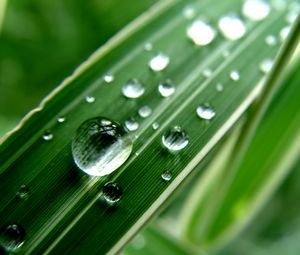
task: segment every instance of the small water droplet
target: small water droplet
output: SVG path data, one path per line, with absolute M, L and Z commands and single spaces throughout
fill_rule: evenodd
M 141 97 L 144 94 L 145 90 L 144 86 L 136 79 L 131 79 L 133 80 L 129 80 L 122 88 L 122 92 L 125 97 L 130 98 L 132 99 Z
M 150 69 L 156 72 L 163 71 L 168 65 L 170 61 L 169 57 L 165 54 L 163 53 L 159 53 L 153 57 L 149 62 L 149 65 Z
M 155 121 L 152 125 L 152 127 L 155 131 L 156 130 L 159 128 L 159 124 L 156 122 Z
M 270 5 L 267 1 L 263 0 L 246 0 L 243 5 L 242 9 L 242 13 L 248 18 L 253 21 L 259 21 L 265 19 L 269 14 L 271 9 Z
M 183 16 L 187 19 L 193 19 L 195 16 L 195 9 L 191 6 L 186 6 L 183 10 Z
M 266 74 L 270 72 L 272 68 L 273 64 L 273 60 L 269 58 L 268 58 L 266 59 L 265 59 L 260 63 L 259 68 L 261 72 Z
M 108 204 L 112 205 L 118 202 L 119 202 L 122 197 L 123 193 L 121 188 L 117 183 L 109 182 L 105 184 L 102 189 L 102 195 L 104 199 Z
M 9 252 L 15 253 L 23 244 L 25 240 L 26 234 L 26 232 L 24 228 L 19 224 L 8 224 L 10 225 L 5 225 L 1 227 L 0 232 L 0 246 L 2 246 L 5 250 L 5 251 L 11 253 Z
M 66 118 L 65 120 L 65 117 L 58 117 L 57 120 L 58 123 L 62 123 L 65 122 Z
M 281 42 L 283 42 L 288 36 L 291 30 L 291 27 L 289 26 L 287 26 L 281 29 L 279 34 Z
M 128 130 L 129 131 L 134 131 L 138 129 L 139 127 L 139 123 L 133 118 L 129 118 L 129 119 L 125 121 L 125 126 Z
M 108 73 L 104 75 L 103 78 L 104 82 L 109 83 L 113 82 L 114 80 L 114 76 L 112 74 Z
M 208 68 L 203 70 L 203 75 L 207 78 L 211 77 L 212 73 L 212 70 Z
M 277 44 L 277 38 L 273 35 L 268 35 L 265 39 L 265 43 L 270 46 L 273 46 Z
M 47 130 L 49 131 L 45 131 L 43 136 L 43 140 L 48 141 L 52 140 L 53 138 L 53 133 L 52 135 L 51 131 Z
M 189 38 L 197 45 L 202 46 L 210 44 L 215 38 L 216 36 L 216 30 L 206 21 L 205 20 L 197 19 L 187 28 L 186 33 L 188 37 Z
M 216 86 L 216 90 L 220 92 L 223 91 L 224 87 L 222 83 L 218 83 Z
M 239 16 L 238 16 L 234 14 L 230 14 L 221 18 L 218 23 L 219 28 L 224 37 L 228 39 L 229 40 L 233 41 L 241 38 L 245 35 L 246 31 L 246 27 L 244 23 Z
M 189 141 L 188 135 L 185 132 L 181 127 L 177 126 L 174 127 L 164 132 L 163 136 L 162 137 L 162 142 L 165 148 L 166 147 L 169 151 L 174 152 L 179 151 L 183 149 L 188 145 Z
M 21 185 L 19 188 L 19 189 L 17 193 L 18 197 L 22 199 L 27 199 L 28 197 L 29 189 L 27 185 Z
M 131 244 L 134 249 L 139 250 L 143 249 L 145 245 L 146 242 L 144 237 L 142 235 L 138 234 L 133 240 Z
M 153 47 L 152 43 L 148 42 L 149 43 L 145 43 L 144 48 L 146 51 L 150 51 L 154 48 Z
M 228 50 L 224 50 L 222 53 L 223 57 L 226 58 L 230 55 L 230 51 Z
M 290 11 L 289 11 L 286 17 L 286 21 L 290 24 L 292 24 L 296 21 L 299 11 L 300 10 L 292 10 Z
M 152 113 L 152 109 L 148 106 L 146 105 L 142 107 L 138 110 L 138 115 L 139 113 L 140 117 L 145 118 L 149 117 Z
M 161 176 L 163 180 L 168 182 L 169 181 L 172 179 L 172 173 L 169 171 L 164 171 L 161 175 Z
M 214 118 L 216 114 L 215 110 L 208 104 L 202 104 L 198 106 L 196 110 L 197 114 L 201 119 L 210 120 Z
M 97 117 L 88 120 L 80 125 L 72 142 L 72 153 L 74 161 L 80 170 L 91 176 L 104 176 L 110 174 L 122 165 L 127 160 L 131 153 L 132 149 L 132 141 L 128 134 L 122 126 L 116 122 L 113 121 L 106 118 Z
M 86 96 L 86 98 L 85 99 L 87 103 L 94 103 L 95 101 L 95 97 L 91 96 Z
M 240 77 L 239 71 L 235 70 L 234 70 L 230 72 L 230 76 L 231 80 L 236 81 L 237 81 L 241 78 Z
M 173 93 L 174 95 L 175 89 L 175 88 L 171 82 L 170 80 L 167 80 L 159 84 L 158 89 L 159 92 L 162 97 L 170 97 Z
M 286 7 L 286 0 L 273 0 L 272 2 L 272 6 L 275 7 L 273 8 L 279 11 L 281 11 L 285 9 Z

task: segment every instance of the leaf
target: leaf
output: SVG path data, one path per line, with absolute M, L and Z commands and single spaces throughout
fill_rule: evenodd
M 26 240 L 22 248 L 23 254 L 113 254 L 119 251 L 138 230 L 167 202 L 178 187 L 240 117 L 258 94 L 265 76 L 259 69 L 260 62 L 267 58 L 274 58 L 280 45 L 279 41 L 273 46 L 265 45 L 265 38 L 269 35 L 278 34 L 285 24 L 286 10 L 273 8 L 271 14 L 265 19 L 256 23 L 245 18 L 247 32 L 240 40 L 231 41 L 226 39 L 219 34 L 211 44 L 197 48 L 186 36 L 186 29 L 193 22 L 181 15 L 188 5 L 194 10 L 197 16 L 205 15 L 210 18 L 213 27 L 217 30 L 216 24 L 221 16 L 234 12 L 240 12 L 242 1 L 222 1 L 161 1 L 110 41 L 81 66 L 33 112 L 29 114 L 17 129 L 10 136 L 6 137 L 0 149 L 0 192 L 6 196 L 0 196 L 0 226 L 12 222 L 17 222 L 25 228 L 27 233 Z M 94 116 L 103 116 L 121 123 L 134 116 L 140 124 L 138 130 L 131 133 L 134 144 L 133 151 L 128 161 L 110 175 L 99 178 L 90 178 L 79 173 L 71 154 L 71 141 L 81 123 Z M 161 144 L 162 136 L 164 132 L 179 124 L 189 137 L 189 142 L 186 148 L 176 154 L 169 153 Z M 98 200 L 102 195 L 103 185 L 109 181 L 118 183 L 124 194 L 116 207 L 111 207 Z M 132 77 L 141 80 L 145 87 L 145 95 L 134 100 L 129 100 L 122 95 L 122 86 Z M 159 52 L 169 55 L 170 62 L 164 71 L 158 72 L 149 69 L 148 61 Z M 162 98 L 157 91 L 158 84 L 170 78 L 177 90 L 170 98 Z M 215 117 L 208 122 L 197 117 L 196 109 L 199 104 L 210 104 L 216 112 Z M 16 196 L 21 185 L 27 185 L 29 189 L 28 200 L 20 202 Z M 146 105 L 152 109 L 152 114 L 146 118 L 139 117 L 138 110 Z M 107 73 L 114 75 L 114 81 L 107 84 L 102 78 Z M 161 179 L 161 174 L 167 170 L 171 172 L 171 181 Z M 41 139 L 48 129 L 54 138 L 47 141 Z M 144 43 L 152 43 L 153 50 L 145 52 Z M 64 123 L 57 123 L 57 117 L 65 117 Z M 93 103 L 86 103 L 86 96 L 93 99 Z M 155 123 L 159 124 L 153 130 L 152 126 Z M 252 54 L 259 50 L 260 54 Z

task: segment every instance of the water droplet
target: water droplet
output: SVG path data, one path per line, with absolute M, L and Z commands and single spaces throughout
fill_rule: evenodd
M 173 152 L 179 151 L 183 149 L 188 145 L 189 141 L 188 135 L 183 131 L 181 127 L 177 126 L 174 127 L 164 132 L 163 136 L 162 137 L 162 142 L 165 147 L 170 151 Z
M 85 99 L 87 103 L 94 103 L 95 101 L 95 97 L 91 96 L 86 96 L 86 98 Z
M 152 125 L 152 127 L 155 131 L 156 130 L 159 128 L 159 124 L 156 122 L 155 121 Z
M 246 0 L 243 5 L 242 9 L 242 13 L 248 18 L 253 21 L 259 21 L 265 19 L 269 14 L 271 9 L 270 5 L 267 1 L 263 0 Z
M 186 33 L 189 39 L 190 38 L 194 43 L 194 44 L 202 46 L 210 44 L 215 38 L 216 36 L 216 32 L 214 28 L 206 21 L 198 19 L 197 19 L 187 28 Z
M 212 70 L 208 68 L 203 70 L 203 75 L 207 78 L 209 78 L 212 74 Z
M 223 84 L 219 83 L 216 85 L 216 90 L 220 92 L 223 91 L 224 88 Z
M 277 40 L 275 36 L 273 35 L 268 35 L 265 39 L 266 44 L 270 46 L 273 46 L 277 44 Z
M 187 19 L 193 19 L 195 16 L 195 9 L 191 6 L 186 6 L 183 10 L 183 16 Z
M 77 166 L 85 173 L 92 176 L 102 176 L 110 174 L 122 165 L 127 160 L 131 153 L 132 149 L 132 141 L 128 134 L 122 126 L 115 122 L 106 118 L 96 117 L 86 121 L 78 128 L 75 136 L 72 142 L 72 152 L 73 158 Z
M 245 35 L 246 31 L 246 27 L 244 23 L 239 16 L 238 16 L 234 14 L 230 14 L 230 15 L 222 17 L 219 21 L 218 24 L 220 30 L 224 37 L 232 41 L 239 39 Z
M 172 173 L 169 171 L 164 171 L 161 175 L 162 179 L 165 181 L 170 181 L 172 178 Z
M 299 11 L 300 10 L 295 11 L 297 10 L 292 10 L 290 11 L 289 11 L 286 17 L 286 21 L 290 24 L 292 24 L 296 21 Z
M 149 61 L 149 65 L 150 69 L 156 72 L 158 72 L 164 70 L 168 65 L 170 61 L 169 57 L 165 54 L 164 53 L 160 53 L 156 55 Z
M 238 71 L 236 70 L 234 70 L 230 72 L 230 78 L 234 81 L 238 81 L 240 79 L 240 75 Z
M 125 121 L 125 126 L 128 130 L 129 131 L 134 131 L 138 129 L 139 127 L 139 123 L 133 118 L 131 118 Z
M 153 49 L 153 45 L 152 44 L 148 42 L 149 43 L 147 43 L 144 45 L 144 49 L 147 51 L 151 51 Z
M 172 95 L 175 91 L 175 87 L 173 85 L 170 80 L 167 80 L 159 84 L 158 89 L 159 92 L 162 97 L 168 97 Z
M 5 225 L 1 227 L 0 232 L 0 246 L 2 246 L 7 252 L 11 252 L 13 253 L 17 251 L 23 244 L 25 240 L 26 234 L 26 232 L 24 228 L 19 224 L 8 224 L 10 225 Z
M 18 197 L 22 199 L 27 199 L 28 197 L 29 189 L 27 185 L 21 185 L 19 188 L 19 189 L 17 193 Z
M 275 7 L 273 8 L 279 11 L 281 11 L 285 9 L 286 7 L 286 0 L 273 0 L 272 2 L 272 6 Z
M 145 106 L 141 107 L 138 111 L 138 115 L 139 113 L 140 117 L 145 118 L 149 117 L 152 113 L 152 109 L 148 106 Z
M 133 240 L 131 244 L 134 249 L 139 250 L 144 248 L 146 242 L 144 237 L 142 235 L 138 234 Z
M 209 105 L 207 104 L 202 104 L 198 106 L 196 110 L 197 114 L 201 119 L 210 120 L 214 118 L 216 114 L 215 110 Z
M 144 86 L 136 79 L 131 79 L 133 80 L 129 80 L 122 88 L 122 92 L 125 97 L 135 99 L 133 98 L 138 98 L 142 96 L 144 94 L 145 90 Z
M 280 34 L 279 34 L 281 42 L 283 42 L 288 36 L 291 30 L 291 27 L 289 26 L 287 26 L 285 27 L 280 30 Z
M 259 68 L 261 72 L 266 74 L 270 72 L 272 68 L 273 64 L 273 60 L 269 58 L 268 58 L 266 59 L 265 59 L 260 63 Z
M 65 122 L 65 117 L 58 117 L 57 120 L 58 123 L 62 123 Z
M 228 50 L 224 50 L 222 53 L 223 57 L 226 58 L 230 55 L 230 51 Z
M 43 140 L 48 141 L 52 140 L 53 139 L 53 135 L 50 131 L 46 131 L 45 133 L 44 131 Z
M 103 78 L 104 82 L 109 83 L 113 82 L 114 80 L 114 76 L 112 74 L 108 73 L 104 75 Z
M 105 184 L 102 189 L 102 195 L 104 199 L 107 203 L 111 205 L 117 203 L 122 197 L 123 193 L 121 188 L 117 183 L 109 182 Z

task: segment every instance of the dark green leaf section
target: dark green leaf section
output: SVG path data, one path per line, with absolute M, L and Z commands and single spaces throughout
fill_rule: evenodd
M 259 69 L 260 62 L 266 58 L 274 58 L 280 43 L 270 47 L 264 43 L 267 35 L 277 35 L 285 24 L 285 10 L 275 10 L 263 21 L 255 23 L 245 19 L 247 34 L 238 41 L 228 41 L 219 34 L 214 42 L 204 47 L 195 47 L 186 36 L 186 28 L 192 22 L 183 17 L 182 12 L 189 3 L 194 8 L 197 16 L 207 16 L 215 28 L 220 17 L 233 12 L 240 12 L 242 1 L 162 1 L 111 41 L 93 56 L 79 69 L 26 120 L 19 129 L 4 141 L 0 149 L 0 193 L 5 195 L 0 196 L 0 226 L 9 222 L 18 222 L 27 230 L 27 237 L 21 252 L 25 254 L 113 254 L 120 250 L 126 243 L 148 220 L 170 196 L 188 175 L 230 128 L 245 110 L 259 91 L 259 83 L 264 76 Z M 77 128 L 83 121 L 96 116 L 103 116 L 121 123 L 130 117 L 135 117 L 140 124 L 139 130 L 131 134 L 134 140 L 134 150 L 128 161 L 113 174 L 100 178 L 90 178 L 81 174 L 74 164 L 70 151 L 71 142 Z M 177 154 L 171 154 L 161 146 L 161 138 L 164 131 L 175 125 L 179 125 L 189 134 L 189 145 Z M 101 189 L 106 181 L 115 181 L 122 187 L 123 196 L 117 207 L 111 207 L 99 200 Z M 130 78 L 136 78 L 142 81 L 146 90 L 143 96 L 135 100 L 126 99 L 121 92 L 122 87 Z M 147 61 L 158 52 L 162 52 L 170 56 L 170 64 L 164 71 L 156 73 L 149 69 Z M 216 117 L 209 122 L 200 119 L 196 113 L 197 105 L 208 102 L 216 111 Z M 158 83 L 170 78 L 177 89 L 173 96 L 165 99 L 160 96 L 157 90 Z M 151 107 L 153 111 L 151 116 L 145 119 L 138 116 L 137 110 L 144 105 Z M 28 200 L 20 200 L 16 195 L 20 186 L 26 184 L 29 188 Z M 101 77 L 109 71 L 116 77 L 112 83 L 106 84 Z M 161 173 L 166 170 L 172 171 L 173 179 L 168 182 L 162 180 Z M 46 130 L 52 131 L 53 139 L 45 142 L 42 137 Z M 234 81 L 230 78 L 231 70 L 237 70 L 240 76 L 240 80 Z M 144 51 L 144 45 L 149 42 L 153 44 L 153 51 Z M 212 69 L 212 75 L 208 78 L 203 75 L 203 71 L 208 68 Z M 95 97 L 95 103 L 85 102 L 86 95 Z M 56 119 L 61 116 L 66 117 L 65 123 L 58 123 Z M 220 82 L 223 86 L 223 90 L 219 91 L 215 88 Z M 151 126 L 156 121 L 160 128 L 154 130 Z M 252 54 L 257 50 L 261 54 Z

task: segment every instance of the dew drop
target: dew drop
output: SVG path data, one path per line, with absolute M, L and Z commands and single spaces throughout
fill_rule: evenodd
M 112 74 L 108 73 L 104 75 L 103 78 L 104 82 L 106 83 L 110 83 L 114 81 L 114 76 Z
M 189 38 L 193 41 L 195 45 L 199 45 L 202 46 L 210 44 L 215 38 L 216 36 L 216 31 L 208 22 L 203 20 L 197 19 L 187 28 L 186 33 L 188 37 Z
M 277 44 L 277 40 L 275 36 L 273 35 L 268 35 L 265 39 L 265 43 L 270 46 L 273 46 Z
M 291 27 L 289 26 L 287 26 L 281 29 L 279 34 L 281 42 L 283 42 L 288 36 L 291 30 Z
M 159 128 L 159 124 L 156 122 L 155 121 L 152 125 L 152 127 L 155 131 L 156 130 Z
M 72 142 L 72 153 L 74 161 L 80 170 L 91 176 L 104 176 L 110 174 L 122 165 L 127 160 L 131 153 L 132 149 L 132 141 L 128 134 L 122 126 L 116 122 L 113 121 L 106 118 L 96 117 L 83 122 L 77 130 Z
M 95 101 L 95 97 L 91 96 L 86 96 L 86 98 L 85 99 L 87 103 L 94 103 Z
M 236 70 L 234 70 L 230 72 L 230 76 L 231 80 L 236 81 L 238 81 L 240 79 L 240 75 L 238 71 Z
M 166 147 L 169 151 L 174 152 L 179 151 L 183 149 L 188 145 L 189 141 L 188 135 L 185 132 L 181 127 L 177 126 L 174 127 L 164 132 L 162 138 L 162 142 L 165 148 Z
M 153 45 L 149 42 L 147 43 L 145 43 L 144 48 L 146 51 L 151 51 L 153 49 Z
M 102 194 L 103 198 L 108 204 L 112 205 L 118 202 L 119 202 L 122 197 L 123 193 L 121 188 L 117 183 L 111 182 L 109 182 L 105 184 L 102 189 Z
M 18 197 L 22 199 L 26 199 L 28 198 L 29 190 L 28 186 L 26 185 L 21 185 L 19 188 L 18 192 L 17 193 Z
M 193 19 L 195 16 L 195 9 L 191 6 L 186 6 L 183 10 L 183 16 L 187 19 Z
M 267 1 L 263 0 L 246 0 L 243 5 L 242 9 L 242 13 L 248 18 L 253 21 L 259 21 L 265 19 L 269 14 L 271 9 L 270 5 Z
M 43 140 L 48 141 L 52 140 L 53 138 L 53 133 L 52 135 L 51 131 L 47 130 L 49 131 L 45 131 L 43 137 L 42 136 Z
M 234 14 L 230 14 L 221 18 L 218 23 L 219 28 L 224 37 L 232 41 L 239 39 L 245 35 L 246 31 L 246 27 L 244 23 L 239 16 L 238 16 Z
M 169 181 L 172 179 L 172 173 L 169 171 L 164 171 L 161 175 L 161 176 L 163 180 L 168 182 Z
M 122 92 L 125 97 L 135 99 L 133 98 L 138 98 L 142 96 L 144 94 L 145 90 L 144 86 L 141 83 L 141 82 L 136 79 L 131 79 L 133 80 L 129 80 L 122 88 Z
M 146 106 L 141 107 L 138 111 L 139 116 L 143 118 L 147 118 L 148 117 L 152 114 L 152 110 L 149 106 L 145 105 Z
M 203 70 L 203 75 L 207 78 L 211 77 L 212 73 L 212 70 L 208 68 Z
M 128 130 L 129 131 L 134 131 L 138 129 L 139 127 L 139 123 L 133 118 L 129 118 L 129 119 L 125 121 L 125 126 Z
M 169 57 L 165 54 L 163 53 L 159 53 L 153 57 L 149 62 L 148 64 L 149 64 L 150 69 L 156 72 L 163 71 L 168 65 L 170 61 Z
M 222 83 L 218 83 L 216 86 L 216 90 L 220 92 L 223 91 L 224 87 Z
M 216 114 L 215 110 L 209 105 L 207 104 L 200 104 L 197 108 L 196 110 L 197 114 L 201 119 L 210 120 L 214 118 Z
M 1 227 L 0 232 L 0 246 L 2 246 L 5 250 L 5 251 L 10 253 L 11 252 L 13 253 L 17 251 L 23 244 L 25 240 L 26 234 L 26 232 L 24 228 L 19 224 L 8 224 L 10 225 L 5 225 Z
M 162 97 L 170 97 L 173 93 L 174 95 L 175 89 L 175 88 L 171 82 L 170 80 L 167 80 L 159 84 L 158 89 L 159 92 Z
M 266 74 L 270 72 L 272 68 L 273 64 L 273 60 L 269 58 L 268 58 L 266 59 L 265 59 L 260 63 L 259 68 L 262 73 Z
M 58 117 L 57 120 L 58 123 L 62 123 L 65 122 L 66 118 L 65 120 L 65 117 Z

